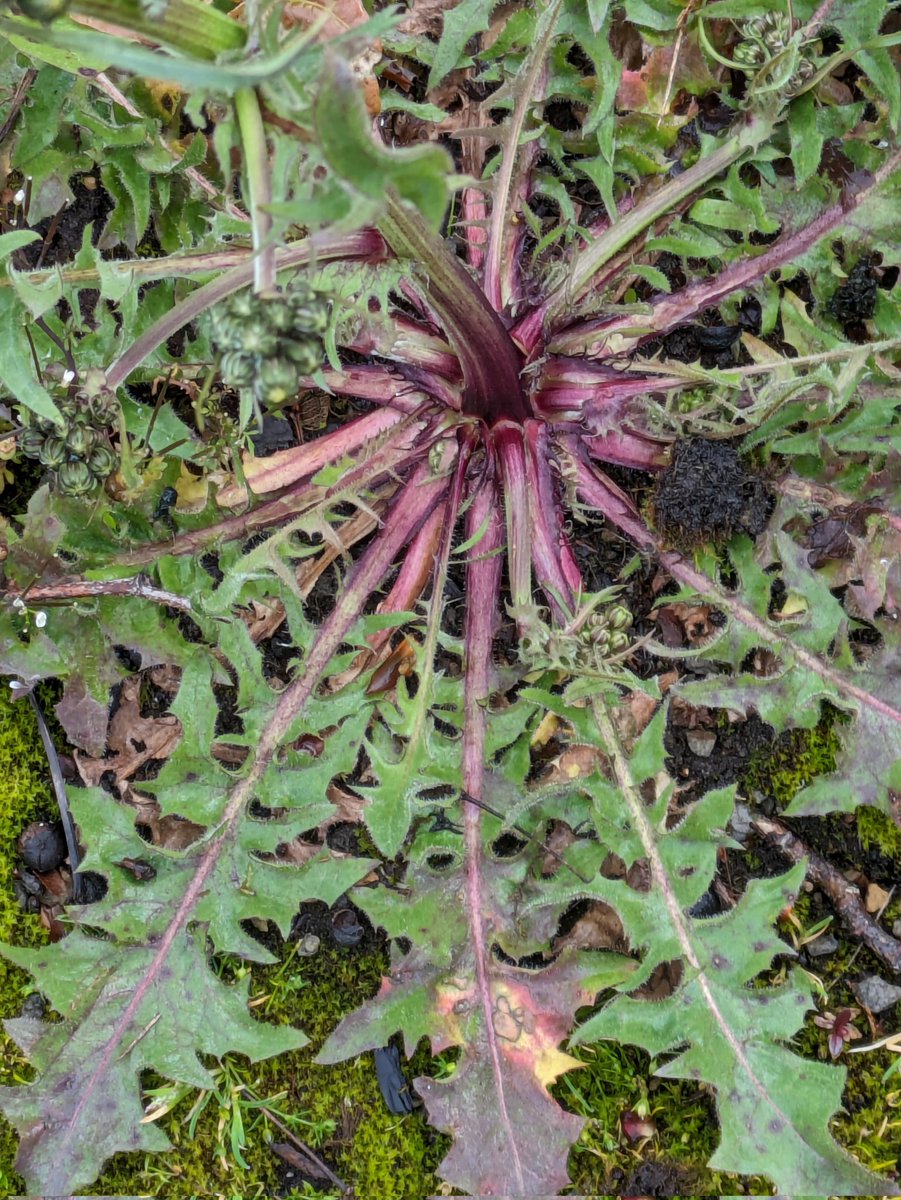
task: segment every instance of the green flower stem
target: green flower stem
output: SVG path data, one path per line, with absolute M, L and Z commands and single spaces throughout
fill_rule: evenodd
M 160 13 L 150 16 L 138 0 L 75 0 L 69 12 L 73 16 L 82 15 L 152 39 L 189 55 L 209 61 L 226 51 L 239 49 L 245 45 L 246 33 L 242 26 L 204 0 L 167 0 Z
M 275 292 L 275 249 L 272 217 L 267 207 L 272 201 L 270 166 L 265 131 L 258 97 L 255 88 L 248 87 L 237 90 L 234 97 L 235 110 L 243 148 L 248 185 L 254 249 L 254 291 L 260 295 L 269 295 Z

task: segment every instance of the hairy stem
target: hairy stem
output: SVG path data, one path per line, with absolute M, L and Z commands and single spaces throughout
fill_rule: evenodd
M 529 502 L 522 428 L 511 423 L 503 423 L 495 427 L 494 439 L 501 471 L 507 538 L 507 556 L 510 592 L 513 604 L 517 609 L 528 604 L 531 598 L 531 529 L 529 517 Z
M 516 104 L 504 131 L 503 161 L 494 182 L 487 252 L 484 269 L 484 291 L 489 302 L 499 313 L 509 300 L 509 279 L 512 256 L 509 252 L 513 229 L 512 219 L 515 214 L 509 210 L 510 195 L 513 190 L 515 168 L 520 157 L 519 142 L 548 54 L 562 0 L 555 0 L 539 17 L 535 43 L 529 54 L 524 71 L 521 67 L 516 82 L 519 94 Z M 503 287 L 502 270 L 507 272 L 507 287 Z
M 501 576 L 501 559 L 496 552 L 502 544 L 503 536 L 493 480 L 487 479 L 477 493 L 467 515 L 467 537 L 472 537 L 487 523 L 486 532 L 474 550 L 476 556 L 468 565 L 465 641 L 466 650 L 464 692 L 463 784 L 465 792 L 479 801 L 482 797 L 485 766 L 485 707 L 491 690 L 493 637 L 497 619 L 497 601 Z M 494 1087 L 494 1100 L 511 1159 L 510 1167 L 517 1194 L 525 1193 L 525 1174 L 507 1104 L 504 1067 L 495 1026 L 488 967 L 491 950 L 485 919 L 482 885 L 482 855 L 481 808 L 476 804 L 464 804 L 465 901 L 475 963 L 476 983 Z
M 272 295 L 275 290 L 275 248 L 272 217 L 267 207 L 272 201 L 271 176 L 266 135 L 256 89 L 249 87 L 236 90 L 234 104 L 244 155 L 253 238 L 254 260 L 254 291 L 259 295 Z

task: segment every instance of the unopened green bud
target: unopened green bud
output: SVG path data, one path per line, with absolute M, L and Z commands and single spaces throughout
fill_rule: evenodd
M 92 423 L 98 428 L 106 428 L 118 421 L 119 413 L 119 405 L 115 392 L 105 388 L 89 398 L 88 410 Z
M 84 456 L 90 453 L 97 440 L 97 432 L 91 427 L 80 424 L 74 424 L 69 428 L 66 438 L 66 445 L 71 453 L 80 456 Z
M 87 464 L 94 475 L 99 479 L 104 479 L 111 474 L 116 467 L 117 463 L 116 455 L 110 447 L 104 444 L 99 444 L 94 446 L 87 460 Z
M 37 428 L 28 428 L 19 439 L 18 444 L 22 452 L 29 458 L 39 458 L 46 436 L 44 432 Z
M 245 354 L 267 357 L 277 352 L 278 342 L 274 334 L 268 330 L 261 321 L 255 321 L 244 326 L 241 338 L 240 348 Z
M 255 384 L 256 393 L 259 400 L 269 405 L 277 405 L 283 403 L 295 394 L 298 384 L 298 369 L 295 364 L 280 358 L 273 358 L 262 363 Z
M 223 354 L 220 361 L 220 370 L 224 381 L 232 387 L 250 386 L 254 380 L 256 372 L 256 360 L 240 351 L 231 350 Z
M 615 605 L 607 611 L 606 617 L 609 627 L 614 630 L 622 630 L 632 626 L 632 614 L 628 609 L 620 605 Z
M 746 40 L 738 44 L 735 49 L 733 54 L 734 60 L 738 65 L 753 66 L 762 63 L 765 57 L 765 53 L 762 47 L 756 42 Z
M 79 497 L 90 493 L 96 487 L 97 479 L 86 462 L 78 460 L 64 463 L 58 470 L 57 477 L 60 492 L 71 497 Z
M 65 464 L 69 456 L 69 451 L 65 442 L 61 437 L 51 436 L 45 437 L 38 456 L 41 463 L 46 467 L 53 469 Z
M 322 342 L 315 338 L 308 339 L 286 341 L 282 348 L 282 354 L 293 363 L 300 374 L 307 375 L 312 373 L 321 365 L 323 356 Z

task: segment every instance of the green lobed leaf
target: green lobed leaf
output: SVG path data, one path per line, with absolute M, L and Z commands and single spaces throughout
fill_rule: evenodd
M 417 206 L 434 228 L 443 216 L 448 197 L 448 174 L 450 163 L 444 151 L 435 146 L 388 150 L 377 146 L 372 140 L 366 127 L 358 84 L 347 66 L 333 58 L 321 75 L 314 105 L 314 118 L 320 149 L 328 165 L 345 187 L 380 207 L 388 187 L 394 188 L 402 198 Z

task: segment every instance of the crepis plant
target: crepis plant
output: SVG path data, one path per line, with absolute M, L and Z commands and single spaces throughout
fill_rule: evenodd
M 849 779 L 861 784 L 863 800 L 890 812 L 898 770 L 901 701 L 892 653 L 897 580 L 879 566 L 898 542 L 899 518 L 880 502 L 871 514 L 878 557 L 859 546 L 852 600 L 884 641 L 863 672 L 853 656 L 850 614 L 808 563 L 802 541 L 813 503 L 836 509 L 886 493 L 886 456 L 871 426 L 873 463 L 843 484 L 834 467 L 858 412 L 855 387 L 875 388 L 878 412 L 892 413 L 872 351 L 818 328 L 789 285 L 800 263 L 823 270 L 829 238 L 867 237 L 879 251 L 898 182 L 893 137 L 876 146 L 834 111 L 829 74 L 851 57 L 884 83 L 887 56 L 877 13 L 836 24 L 842 47 L 799 75 L 794 60 L 811 31 L 782 22 L 783 71 L 754 75 L 723 136 L 694 147 L 674 172 L 646 118 L 649 82 L 624 121 L 602 74 L 615 71 L 607 6 L 557 2 L 532 10 L 484 70 L 502 83 L 496 160 L 474 150 L 490 109 L 471 105 L 457 127 L 468 150 L 461 180 L 436 146 L 387 151 L 370 136 L 353 73 L 334 55 L 317 72 L 308 141 L 335 220 L 277 248 L 258 95 L 232 63 L 255 244 L 255 258 L 197 289 L 126 348 L 105 374 L 116 391 L 169 336 L 252 283 L 262 303 L 278 303 L 277 274 L 303 270 L 302 287 L 324 295 L 360 278 L 365 295 L 344 322 L 336 299 L 321 370 L 295 382 L 366 402 L 366 411 L 300 446 L 243 462 L 243 478 L 220 498 L 251 506 L 240 516 L 205 520 L 165 542 L 81 548 L 85 565 L 154 570 L 161 600 L 187 591 L 200 638 L 179 645 L 147 624 L 139 637 L 183 669 L 173 708 L 183 739 L 157 778 L 135 786 L 205 831 L 181 853 L 140 844 L 127 808 L 90 789 L 73 803 L 92 869 L 110 874 L 108 897 L 80 915 L 86 923 L 49 954 L 6 948 L 6 955 L 31 970 L 65 1020 L 43 1028 L 21 1019 L 9 1028 L 40 1070 L 39 1082 L 0 1095 L 23 1140 L 18 1164 L 32 1188 L 51 1195 L 86 1184 L 115 1149 L 164 1149 L 162 1133 L 142 1122 L 135 1077 L 145 1067 L 203 1089 L 210 1081 L 197 1056 L 235 1050 L 260 1058 L 303 1040 L 249 1018 L 243 995 L 206 971 L 206 948 L 263 957 L 241 922 L 271 919 L 286 933 L 299 898 L 334 899 L 371 873 L 372 859 L 334 859 L 313 841 L 300 869 L 279 868 L 276 847 L 329 817 L 326 785 L 361 768 L 362 815 L 381 856 L 405 860 L 403 888 L 359 891 L 359 905 L 395 942 L 380 995 L 345 1020 L 320 1052 L 326 1062 L 383 1045 L 393 1034 L 463 1051 L 450 1079 L 417 1081 L 432 1122 L 456 1138 L 442 1173 L 469 1194 L 548 1194 L 566 1185 L 566 1155 L 582 1124 L 550 1099 L 549 1084 L 576 1064 L 560 1047 L 567 1037 L 617 1037 L 646 1047 L 661 1073 L 701 1081 L 715 1091 L 723 1138 L 713 1165 L 740 1174 L 767 1174 L 783 1192 L 882 1193 L 891 1188 L 843 1154 L 826 1130 L 841 1097 L 842 1071 L 795 1058 L 786 1045 L 812 1003 L 801 978 L 767 988 L 758 978 L 786 948 L 770 927 L 802 882 L 803 871 L 752 883 L 733 909 L 706 921 L 691 914 L 712 879 L 734 795 L 713 791 L 684 813 L 666 776 L 659 688 L 628 668 L 628 613 L 614 594 L 590 595 L 570 539 L 571 526 L 588 512 L 664 573 L 680 600 L 707 599 L 725 616 L 718 637 L 692 652 L 720 666 L 708 680 L 679 685 L 691 702 L 759 714 L 776 726 L 815 724 L 823 698 L 855 716 L 835 773 L 795 799 L 799 813 L 844 807 Z M 765 449 L 780 499 L 756 546 L 739 523 L 710 531 L 733 539 L 715 551 L 696 527 L 680 549 L 677 530 L 657 531 L 615 475 L 662 473 L 683 433 L 735 439 Z M 748 333 L 748 364 L 711 370 L 646 355 L 676 330 L 757 290 L 795 360 Z M 282 690 L 269 685 L 238 614 L 253 598 L 278 597 L 301 663 Z M 615 912 L 620 932 L 605 949 L 584 950 L 557 942 L 560 917 L 577 898 Z M 313 629 L 297 562 L 353 558 L 330 613 Z M 530 746 L 548 721 L 582 752 L 583 767 L 551 782 L 536 781 Z M 549 121 L 553 99 L 593 94 L 581 133 L 598 154 L 568 147 Z M 103 591 L 102 636 L 132 646 L 125 616 L 153 603 L 146 586 L 124 600 Z M 236 686 L 243 730 L 222 739 L 208 709 L 211 680 Z M 410 632 L 395 691 L 366 687 L 401 625 Z M 56 671 L 52 624 L 14 659 L 18 673 Z M 457 639 L 443 625 L 445 586 L 454 563 L 462 562 L 465 617 Z M 33 505 L 31 534 L 10 545 L 10 585 L 25 579 L 47 496 Z M 500 663 L 495 640 L 506 607 L 522 643 L 522 661 Z M 113 871 L 138 846 L 157 868 L 152 886 Z M 818 181 L 809 149 L 844 137 L 838 167 Z M 659 153 L 622 186 L 637 129 Z M 621 713 L 639 693 L 658 708 L 648 724 L 630 729 Z M 579 170 L 597 182 L 601 205 L 573 207 Z M 214 589 L 192 557 L 213 547 L 225 579 Z M 538 213 L 543 194 L 573 218 L 548 229 Z M 544 838 L 562 824 L 577 832 L 561 857 Z M 224 739 L 242 751 L 231 772 L 211 752 Z M 604 994 L 605 1004 L 573 1034 L 576 1011 Z M 270 539 L 245 553 L 236 540 L 261 528 Z M 312 762 L 299 745 L 312 730 L 323 747 Z M 445 64 L 466 56 L 442 34 Z M 496 851 L 502 832 L 515 832 L 513 854 Z M 365 203 L 368 224 L 353 220 L 351 201 Z M 301 201 L 280 215 L 302 220 Z M 680 260 L 667 277 L 661 255 Z

